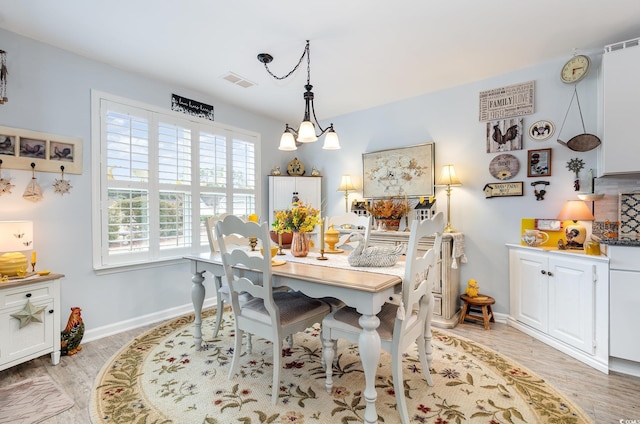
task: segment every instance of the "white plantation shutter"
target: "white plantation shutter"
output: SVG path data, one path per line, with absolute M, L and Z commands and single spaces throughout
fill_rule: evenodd
M 175 258 L 209 249 L 204 221 L 207 217 L 227 213 L 246 215 L 256 212 L 258 188 L 256 184 L 258 169 L 256 162 L 259 137 L 255 134 L 223 128 L 214 123 L 147 106 L 133 106 L 123 99 L 101 94 L 93 103 L 99 105 L 94 122 L 99 122 L 99 137 L 94 137 L 94 162 L 99 164 L 99 181 L 93 184 L 99 188 L 99 202 L 94 202 L 94 216 L 99 217 L 99 224 L 94 225 L 94 268 L 103 268 Z

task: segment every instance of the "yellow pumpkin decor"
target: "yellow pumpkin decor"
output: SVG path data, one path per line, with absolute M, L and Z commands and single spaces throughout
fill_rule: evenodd
M 6 253 L 0 256 L 0 275 L 15 276 L 24 273 L 26 274 L 28 262 L 26 257 L 22 253 L 16 252 Z

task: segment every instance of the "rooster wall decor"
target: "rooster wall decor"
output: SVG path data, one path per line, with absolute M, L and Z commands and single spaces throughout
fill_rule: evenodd
M 71 307 L 71 312 L 66 327 L 61 333 L 61 355 L 66 356 L 71 356 L 78 352 L 83 348 L 80 345 L 84 334 L 85 328 L 81 314 L 81 307 Z
M 487 122 L 487 153 L 499 152 L 522 149 L 522 119 L 511 118 L 511 119 Z

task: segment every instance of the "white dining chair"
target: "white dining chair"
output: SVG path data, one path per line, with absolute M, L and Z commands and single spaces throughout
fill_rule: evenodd
M 282 350 L 282 342 L 285 337 L 304 330 L 321 321 L 330 311 L 329 305 L 320 300 L 309 297 L 300 292 L 292 291 L 274 291 L 272 285 L 272 264 L 270 255 L 255 254 L 247 249 L 237 249 L 229 251 L 226 246 L 225 235 L 236 234 L 244 237 L 255 236 L 265 246 L 269 244 L 269 233 L 267 223 L 246 222 L 237 217 L 231 215 L 216 223 L 215 235 L 219 245 L 225 275 L 230 291 L 232 309 L 235 320 L 235 341 L 233 358 L 229 375 L 230 380 L 237 372 L 242 351 L 242 335 L 247 332 L 270 341 L 273 346 L 273 365 L 272 404 L 277 403 L 279 393 Z M 254 298 L 243 304 L 239 301 L 242 293 L 249 293 Z M 241 273 L 234 272 L 234 266 L 252 270 Z M 255 275 L 253 279 L 246 275 Z
M 417 343 L 422 370 L 428 385 L 433 386 L 430 371 L 432 358 L 430 325 L 433 312 L 433 296 L 432 291 L 437 273 L 437 267 L 444 224 L 444 215 L 440 212 L 429 220 L 412 222 L 401 294 L 399 303 L 385 303 L 378 315 L 380 324 L 377 330 L 381 340 L 381 347 L 392 355 L 392 374 L 397 403 L 397 409 L 403 424 L 409 424 L 409 419 L 404 392 L 402 369 L 402 355 L 413 343 Z M 343 338 L 353 343 L 357 343 L 362 330 L 359 324 L 360 315 L 354 308 L 344 307 L 328 315 L 322 322 L 323 354 L 325 364 L 333 364 L 337 339 Z M 425 236 L 435 236 L 433 247 L 422 254 L 418 249 L 418 242 Z M 333 385 L 332 367 L 327 366 L 325 387 L 330 393 Z
M 214 275 L 214 284 L 216 292 L 216 301 L 217 305 L 216 316 L 216 322 L 213 333 L 213 337 L 217 337 L 222 320 L 224 305 L 225 302 L 229 304 L 231 299 L 229 288 L 225 281 L 223 275 Z M 215 236 L 215 223 L 229 215 L 230 214 L 221 214 L 221 215 L 208 218 L 205 222 L 210 248 L 212 253 L 219 252 L 219 246 Z M 229 234 L 226 238 L 228 250 L 232 245 L 238 247 L 249 246 L 249 239 L 241 237 L 236 234 Z M 245 293 L 240 297 L 240 301 L 243 303 L 253 298 L 250 295 Z M 248 347 L 248 351 L 251 352 L 251 337 L 249 334 L 247 339 Z

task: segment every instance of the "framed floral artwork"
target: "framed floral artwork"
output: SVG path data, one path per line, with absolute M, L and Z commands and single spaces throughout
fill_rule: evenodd
M 363 198 L 404 197 L 429 196 L 434 194 L 434 176 L 435 142 L 431 142 L 422 144 L 400 148 L 389 149 L 365 153 L 363 155 Z

